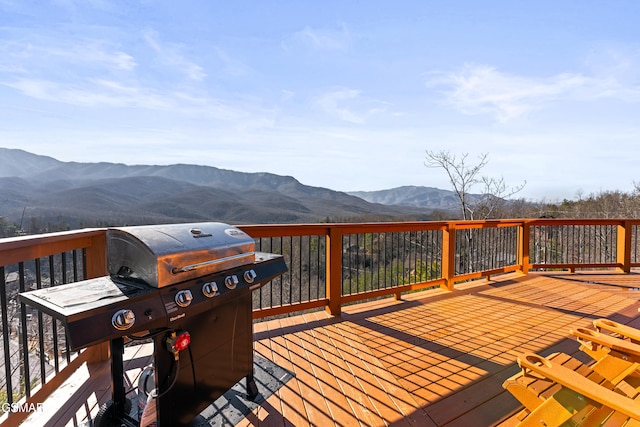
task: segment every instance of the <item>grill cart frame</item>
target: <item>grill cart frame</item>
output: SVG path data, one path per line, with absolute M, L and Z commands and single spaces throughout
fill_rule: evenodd
M 253 377 L 253 341 L 252 292 L 288 270 L 282 255 L 255 252 L 253 239 L 237 228 L 221 223 L 126 227 L 107 230 L 107 264 L 110 275 L 59 286 L 21 293 L 20 300 L 52 316 L 65 325 L 71 350 L 78 350 L 89 345 L 110 341 L 112 401 L 102 407 L 93 424 L 99 427 L 115 425 L 138 426 L 140 421 L 130 415 L 131 403 L 125 396 L 123 360 L 125 338 L 136 340 L 149 339 L 153 342 L 153 368 L 156 388 L 154 392 L 157 424 L 161 426 L 186 425 L 215 400 L 238 382 L 245 378 L 248 399 L 254 400 L 259 393 Z

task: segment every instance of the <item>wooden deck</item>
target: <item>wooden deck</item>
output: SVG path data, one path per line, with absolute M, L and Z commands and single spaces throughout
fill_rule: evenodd
M 588 358 L 578 352 L 578 344 L 567 336 L 569 327 L 589 327 L 593 319 L 604 317 L 639 327 L 640 274 L 559 273 L 507 275 L 471 284 L 457 285 L 454 292 L 432 290 L 406 295 L 401 302 L 390 299 L 344 307 L 342 317 L 332 317 L 322 311 L 288 318 L 257 323 L 255 329 L 255 352 L 295 375 L 236 425 L 243 426 L 411 426 L 514 426 L 511 417 L 521 408 L 516 400 L 501 388 L 503 381 L 518 371 L 515 356 L 526 350 L 546 355 L 560 351 L 571 354 L 586 362 Z M 97 366 L 84 366 L 43 405 L 44 411 L 32 414 L 25 425 L 54 426 L 84 426 L 97 413 L 99 404 L 109 399 L 109 364 L 105 363 Z M 148 345 L 129 348 L 127 352 L 129 381 L 132 388 L 151 351 Z

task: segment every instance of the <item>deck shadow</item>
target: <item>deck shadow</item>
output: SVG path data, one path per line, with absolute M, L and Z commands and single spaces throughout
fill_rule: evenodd
M 188 427 L 219 426 L 234 426 L 251 413 L 267 399 L 296 375 L 271 361 L 255 354 L 254 359 L 254 377 L 258 387 L 259 393 L 258 397 L 253 401 L 247 399 L 244 379 L 235 385 L 208 407 L 190 423 Z

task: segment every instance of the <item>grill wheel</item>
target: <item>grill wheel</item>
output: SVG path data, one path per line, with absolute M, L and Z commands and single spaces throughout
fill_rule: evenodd
M 109 400 L 108 402 L 102 405 L 98 413 L 92 423 L 93 427 L 116 427 L 127 426 L 124 420 L 119 417 L 115 415 L 115 409 L 113 405 L 113 401 Z M 125 414 L 129 414 L 131 411 L 132 404 L 130 399 L 127 398 L 125 401 Z

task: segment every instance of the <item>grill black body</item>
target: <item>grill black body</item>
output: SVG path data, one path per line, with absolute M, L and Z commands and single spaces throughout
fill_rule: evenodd
M 251 291 L 247 288 L 223 296 L 218 305 L 212 308 L 213 316 L 206 313 L 184 319 L 178 326 L 191 334 L 191 341 L 190 350 L 193 361 L 188 357 L 180 355 L 180 369 L 174 386 L 164 395 L 162 380 L 169 381 L 173 367 L 173 355 L 166 351 L 154 352 L 156 379 L 161 394 L 157 403 L 160 426 L 171 426 L 186 425 L 215 400 L 242 379 L 247 378 L 247 393 L 251 398 L 256 391 L 251 389 L 253 378 L 253 341 L 251 307 Z M 164 346 L 162 335 L 155 338 L 155 349 Z
M 245 377 L 249 398 L 255 398 L 257 391 L 253 377 L 252 291 L 285 272 L 287 268 L 282 256 L 253 251 L 253 239 L 234 227 L 218 223 L 177 225 L 129 227 L 110 229 L 107 233 L 108 276 L 20 294 L 20 300 L 58 319 L 66 326 L 68 338 L 72 351 L 105 341 L 110 341 L 113 397 L 108 418 L 117 424 L 137 425 L 138 421 L 125 414 L 126 400 L 123 381 L 123 364 L 124 338 L 152 337 L 154 345 L 153 361 L 157 391 L 156 414 L 159 426 L 186 425 L 215 400 Z M 175 331 L 187 331 L 192 339 L 187 349 L 178 354 L 167 350 L 167 338 Z

